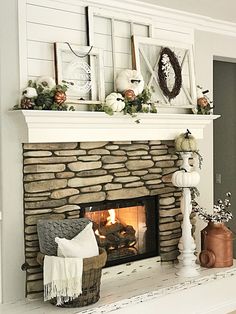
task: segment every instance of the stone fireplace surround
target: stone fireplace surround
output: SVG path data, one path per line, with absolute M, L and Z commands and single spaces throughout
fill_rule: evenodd
M 178 252 L 177 246 L 181 235 L 181 226 L 182 217 L 180 206 L 181 191 L 172 185 L 171 180 L 172 173 L 177 170 L 181 162 L 174 151 L 173 141 L 165 141 L 154 140 L 150 141 L 131 141 L 54 143 L 23 144 L 24 170 L 24 202 L 25 234 L 26 284 L 26 294 L 28 298 L 33 299 L 42 296 L 42 269 L 36 261 L 36 256 L 39 249 L 36 225 L 38 219 L 71 219 L 80 217 L 80 203 L 101 202 L 105 200 L 130 199 L 150 195 L 159 195 L 159 220 L 160 254 L 162 261 L 170 261 L 176 259 Z

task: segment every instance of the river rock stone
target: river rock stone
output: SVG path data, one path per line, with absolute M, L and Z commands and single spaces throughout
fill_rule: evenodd
M 37 227 L 35 226 L 29 226 L 25 227 L 25 233 L 28 234 L 36 233 L 37 231 Z
M 97 149 L 89 150 L 88 153 L 90 155 L 110 155 L 110 151 L 106 149 L 103 149 L 99 148 L 101 149 Z
M 38 240 L 38 235 L 36 234 L 30 234 L 32 235 L 27 235 L 26 234 L 25 239 L 29 241 Z
M 101 161 L 90 162 L 86 162 L 79 161 L 72 163 L 68 164 L 68 168 L 72 171 L 78 172 L 79 171 L 95 169 L 101 168 L 101 164 L 102 165 Z
M 152 156 L 166 155 L 167 154 L 167 150 L 151 150 L 150 153 Z
M 107 143 L 108 145 L 108 142 L 102 141 L 100 142 L 81 142 L 80 144 L 80 148 L 83 149 L 93 149 L 102 147 L 106 145 Z
M 105 185 L 104 188 L 105 191 L 112 190 L 121 189 L 122 187 L 122 185 L 120 184 L 109 183 Z
M 149 171 L 147 172 L 154 174 L 152 173 L 158 174 L 162 173 L 162 169 L 160 168 L 151 168 L 147 170 Z
M 154 156 L 153 159 L 155 161 L 170 160 L 177 160 L 178 158 L 178 156 L 176 155 L 163 155 L 161 156 Z
M 35 280 L 33 281 L 40 279 L 44 278 L 43 277 L 43 273 L 40 272 L 40 273 L 31 274 L 27 276 L 27 280 L 31 281 Z
M 131 175 L 130 174 L 130 172 L 126 171 L 127 172 L 122 172 L 114 173 L 114 176 L 119 177 L 123 177 Z
M 127 177 L 118 177 L 114 179 L 114 182 L 123 183 L 125 183 L 137 181 L 141 179 L 138 177 L 129 176 Z
M 159 213 L 160 217 L 172 217 L 180 214 L 181 212 L 180 208 L 172 208 L 174 209 L 162 210 L 163 209 L 159 210 Z
M 59 199 L 74 195 L 79 194 L 79 190 L 72 188 L 68 188 L 64 189 L 61 189 L 53 191 L 50 197 L 53 199 Z
M 106 175 L 104 176 L 95 177 L 85 178 L 73 178 L 68 180 L 68 186 L 71 187 L 83 187 L 92 185 L 96 185 L 104 183 L 107 183 L 112 181 L 113 177 L 112 175 Z
M 75 173 L 74 172 L 64 171 L 66 172 L 56 173 L 56 177 L 59 178 L 71 178 L 75 176 Z
M 34 281 L 28 281 L 27 284 L 27 291 L 29 292 L 42 291 L 43 289 L 43 280 L 38 280 Z
M 113 164 L 125 162 L 127 159 L 127 157 L 125 156 L 103 156 L 102 158 L 102 162 L 109 164 Z
M 26 226 L 27 225 L 36 225 L 37 221 L 40 219 L 56 219 L 54 220 L 60 219 L 64 219 L 65 217 L 65 215 L 63 214 L 43 214 L 41 215 L 27 216 L 25 219 Z M 35 243 L 36 245 L 31 245 L 36 247 L 37 243 Z M 29 246 L 32 246 L 30 245 L 29 244 L 28 242 L 28 245 Z
M 172 167 L 170 168 L 164 168 L 163 171 L 163 175 L 165 175 L 173 173 L 177 171 L 178 170 L 180 169 L 176 167 Z
M 135 151 L 128 151 L 127 154 L 129 156 L 143 156 L 148 154 L 148 152 L 144 150 L 139 150 Z
M 171 230 L 176 229 L 180 227 L 180 222 L 173 222 L 169 223 L 162 224 L 159 226 L 159 230 L 162 231 Z
M 172 252 L 162 253 L 161 251 L 161 259 L 163 262 L 168 261 L 176 260 L 176 259 L 179 254 L 179 252 L 177 248 L 176 250 L 170 251 Z
M 65 179 L 52 179 L 54 180 L 49 180 L 43 181 L 45 180 L 40 181 L 36 181 L 24 184 L 25 191 L 30 193 L 31 192 L 33 193 L 38 192 L 49 191 L 57 189 L 64 188 L 67 186 L 67 180 Z M 70 180 L 72 180 L 71 178 Z
M 89 156 L 80 156 L 79 155 L 78 160 L 83 161 L 97 161 L 101 159 L 101 156 L 99 155 L 91 155 Z
M 69 199 L 69 203 L 72 204 L 90 203 L 97 202 L 105 200 L 106 196 L 106 193 L 104 192 L 98 192 L 94 193 L 86 193 L 70 197 Z
M 156 179 L 154 180 L 150 180 L 146 181 L 147 186 L 148 185 L 159 184 L 163 181 L 162 180 Z
M 177 239 L 165 240 L 167 241 L 161 241 L 160 246 L 162 247 L 176 245 L 179 243 L 179 238 L 175 238 Z
M 81 208 L 77 205 L 64 205 L 66 206 L 57 207 L 59 208 L 54 208 L 53 211 L 55 213 L 63 213 L 72 211 L 76 211 L 80 209 Z
M 85 187 L 80 189 L 81 193 L 93 192 L 97 192 L 102 190 L 102 186 L 100 185 L 97 185 L 93 186 Z
M 86 177 L 99 176 L 107 174 L 107 171 L 103 169 L 100 169 L 96 170 L 85 170 L 77 173 L 76 175 L 80 177 Z
M 30 181 L 44 180 L 49 179 L 53 179 L 55 178 L 55 174 L 51 173 L 38 173 L 34 174 L 29 174 L 24 176 L 24 180 L 25 182 Z
M 142 169 L 151 168 L 154 164 L 154 162 L 150 160 L 138 160 L 136 161 L 128 161 L 125 163 L 126 167 L 130 170 L 138 170 Z
M 120 148 L 121 150 L 130 151 L 145 150 L 149 151 L 147 150 L 149 150 L 149 146 L 148 145 L 140 144 L 134 144 L 130 145 L 121 145 Z
M 48 151 L 27 151 L 29 152 L 26 152 L 22 155 L 25 157 L 44 157 L 51 156 L 52 154 L 52 152 Z
M 136 182 L 135 182 L 124 184 L 125 185 L 123 186 L 128 188 L 129 186 L 129 188 L 134 187 L 140 187 L 144 185 L 144 183 L 140 181 Z
M 66 163 L 75 161 L 78 159 L 74 156 L 69 156 L 67 157 L 50 157 L 32 158 L 25 158 L 24 161 L 24 165 L 33 164 L 46 164 L 53 163 L 51 164 L 60 163 Z
M 61 199 L 59 200 L 49 200 L 45 201 L 31 202 L 26 202 L 25 205 L 25 209 L 26 209 L 49 208 L 61 206 L 66 204 L 66 200 L 65 199 Z
M 76 148 L 78 144 L 76 143 L 32 143 L 28 144 L 29 143 L 25 144 L 24 143 L 23 148 L 26 150 L 55 150 L 70 149 L 74 149 Z
M 63 164 L 53 164 L 49 165 L 36 165 L 24 166 L 24 173 L 31 173 L 48 172 L 61 172 L 65 170 L 66 166 Z
M 122 156 L 126 155 L 126 152 L 123 150 L 115 150 L 117 151 L 112 151 L 111 154 L 113 155 Z
M 61 156 L 70 156 L 85 155 L 86 153 L 86 151 L 84 150 L 59 150 L 61 151 L 57 151 L 53 152 L 56 154 L 54 155 Z
M 159 140 L 150 140 L 149 143 L 151 145 L 160 145 L 161 143 L 161 141 Z
M 148 170 L 139 170 L 138 171 L 134 171 L 133 170 L 132 175 L 142 176 L 148 174 Z
M 48 197 L 31 197 L 33 198 L 29 197 L 25 197 L 24 200 L 26 202 L 30 202 L 43 201 L 48 200 Z
M 42 214 L 51 213 L 52 211 L 52 209 L 48 208 L 50 209 L 38 209 L 26 210 L 23 212 L 27 215 L 35 215 Z
M 105 148 L 109 150 L 118 150 L 119 148 L 119 146 L 118 145 L 114 145 L 110 144 L 112 145 L 106 145 Z
M 175 221 L 174 218 L 170 217 L 166 217 L 164 218 L 160 218 L 159 221 L 160 224 L 164 223 L 171 222 Z M 162 237 L 161 239 L 163 239 Z
M 167 198 L 160 198 L 159 200 L 159 204 L 162 205 L 169 205 L 175 203 L 175 198 L 173 197 L 169 197 Z
M 155 163 L 155 166 L 161 168 L 168 168 L 174 166 L 174 161 L 159 161 Z
M 139 197 L 145 196 L 150 194 L 147 188 L 145 187 L 138 187 L 136 188 L 124 188 L 119 190 L 109 191 L 107 193 L 107 198 L 108 200 L 121 199 L 125 199 Z
M 112 169 L 116 169 L 123 168 L 125 167 L 125 164 L 121 163 L 117 163 L 115 164 L 107 164 L 103 165 L 104 170 L 105 169 L 110 169 L 108 170 Z M 120 171 L 124 171 L 123 169 Z

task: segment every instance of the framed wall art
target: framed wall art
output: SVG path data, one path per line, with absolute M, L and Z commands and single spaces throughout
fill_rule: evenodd
M 185 108 L 195 109 L 196 105 L 196 89 L 194 65 L 193 52 L 192 44 L 157 39 L 144 37 L 132 36 L 132 60 L 133 68 L 141 72 L 148 87 L 153 89 L 152 98 L 152 102 L 156 103 L 158 107 Z
M 105 98 L 104 76 L 103 57 L 103 50 L 92 46 L 84 46 L 72 45 L 69 43 L 54 43 L 55 59 L 56 80 L 58 84 L 65 84 L 68 86 L 67 95 L 68 99 L 67 102 L 74 104 L 98 104 L 103 102 Z

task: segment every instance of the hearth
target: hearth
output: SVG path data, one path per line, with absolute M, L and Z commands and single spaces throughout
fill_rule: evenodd
M 82 216 L 89 218 L 93 221 L 93 226 L 99 246 L 106 249 L 108 256 L 107 266 L 115 265 L 145 258 L 159 255 L 159 244 L 158 221 L 158 198 L 154 196 L 150 197 L 143 197 L 126 200 L 119 200 L 107 202 L 102 202 L 91 204 L 83 204 L 81 207 Z

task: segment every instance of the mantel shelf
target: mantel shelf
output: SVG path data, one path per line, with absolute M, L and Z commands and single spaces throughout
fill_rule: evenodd
M 110 116 L 103 112 L 76 111 L 72 112 L 68 111 L 46 111 L 26 110 L 14 111 L 14 113 L 20 126 L 21 139 L 23 143 L 38 143 L 61 142 L 101 141 L 160 140 L 172 140 L 180 133 L 186 131 L 187 128 L 191 130 L 192 134 L 199 139 L 203 138 L 203 129 L 214 120 L 221 116 L 217 115 L 174 114 L 160 114 L 142 113 L 133 118 L 128 115 L 117 113 L 112 116 Z M 138 119 L 140 123 L 135 122 Z

